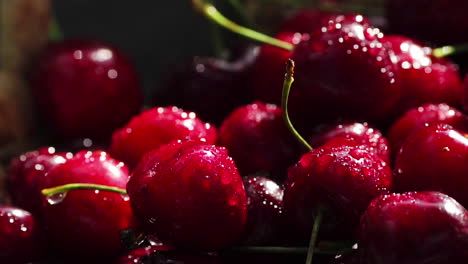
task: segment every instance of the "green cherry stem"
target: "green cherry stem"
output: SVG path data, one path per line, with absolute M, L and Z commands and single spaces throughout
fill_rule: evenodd
M 207 3 L 206 0 L 192 0 L 194 8 L 203 14 L 210 20 L 221 26 L 222 26 L 238 34 L 243 36 L 257 41 L 275 46 L 282 48 L 286 50 L 292 50 L 294 46 L 291 44 L 258 32 L 245 27 L 241 26 L 230 20 L 220 13 L 211 3 Z
M 308 251 L 308 247 L 232 247 L 225 250 L 230 252 L 251 253 L 259 253 L 278 254 L 301 255 L 305 255 Z M 315 248 L 315 253 L 322 255 L 334 255 L 346 253 L 341 250 L 332 250 L 322 249 L 319 247 Z
M 81 189 L 88 190 L 99 190 L 113 192 L 125 195 L 128 193 L 125 189 L 109 186 L 95 184 L 79 183 L 73 183 L 50 188 L 44 189 L 40 192 L 47 197 L 63 193 L 66 193 L 72 190 L 77 190 Z
M 467 44 L 455 45 L 450 45 L 437 48 L 433 49 L 433 55 L 438 58 L 446 57 L 452 55 L 460 53 L 468 52 L 468 42 Z
M 323 211 L 321 207 L 319 205 L 316 210 L 317 212 L 314 221 L 313 228 L 311 234 L 311 239 L 310 237 L 308 252 L 306 260 L 306 264 L 312 264 L 313 257 L 314 253 L 318 253 L 315 247 L 317 241 L 318 233 L 323 215 Z
M 292 84 L 294 81 L 294 71 L 295 65 L 293 60 L 289 59 L 286 66 L 286 72 L 283 85 L 281 106 L 284 120 L 289 130 L 297 140 L 309 150 L 309 151 L 313 149 L 310 145 L 299 133 L 295 128 L 292 123 L 289 117 L 288 110 L 288 103 L 289 95 Z

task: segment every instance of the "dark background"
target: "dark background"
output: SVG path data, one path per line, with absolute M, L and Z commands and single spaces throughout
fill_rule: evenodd
M 164 73 L 168 71 L 173 64 L 192 55 L 212 55 L 213 48 L 211 38 L 212 26 L 206 18 L 192 9 L 190 0 L 134 0 L 54 0 L 53 5 L 56 18 L 65 38 L 92 38 L 106 41 L 121 49 L 133 60 L 142 80 L 142 85 L 148 102 L 150 95 L 163 84 Z

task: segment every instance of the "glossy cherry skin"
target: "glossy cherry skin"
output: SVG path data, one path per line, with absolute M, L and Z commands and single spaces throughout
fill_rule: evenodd
M 367 145 L 373 148 L 384 161 L 388 161 L 390 154 L 389 144 L 386 139 L 379 130 L 376 129 L 369 126 L 367 123 L 352 122 L 350 123 L 341 123 L 337 125 L 333 125 L 323 126 L 317 129 L 313 135 L 309 137 L 308 142 L 315 148 L 323 145 L 334 138 L 339 137 L 349 137 L 361 144 Z
M 437 58 L 432 55 L 432 49 L 421 45 L 411 38 L 395 35 L 390 35 L 385 37 L 385 41 L 390 44 L 397 58 L 397 64 L 399 68 L 402 91 L 402 95 L 393 111 L 393 115 L 399 116 L 411 108 L 417 107 L 426 103 L 445 103 L 452 106 L 459 106 L 461 103 L 461 98 L 463 91 L 462 85 L 457 66 L 446 59 L 442 58 Z
M 285 215 L 298 232 L 307 238 L 310 234 L 317 206 L 325 207 L 325 214 L 321 227 L 322 234 L 326 237 L 347 237 L 352 235 L 357 229 L 360 216 L 368 206 L 372 199 L 382 194 L 388 194 L 392 186 L 392 172 L 387 162 L 383 161 L 371 147 L 359 144 L 352 140 L 338 137 L 330 141 L 326 144 L 303 155 L 297 164 L 290 168 L 284 194 Z
M 276 179 L 285 180 L 288 167 L 294 164 L 300 156 L 302 148 L 286 127 L 282 114 L 281 108 L 271 104 L 267 104 L 260 102 L 255 103 L 237 108 L 234 112 L 225 119 L 222 124 L 219 131 L 219 144 L 227 148 L 231 157 L 233 158 L 241 174 L 246 175 L 261 171 L 270 172 Z
M 247 214 L 247 202 L 245 190 L 241 178 L 233 161 L 227 154 L 227 149 L 198 141 L 175 141 L 146 154 L 135 169 L 131 176 L 127 186 L 127 190 L 136 216 L 141 224 L 143 230 L 150 234 L 154 233 L 164 242 L 184 248 L 197 248 L 207 250 L 215 250 L 224 248 L 233 244 L 239 237 L 245 226 Z
M 164 245 L 159 246 L 150 246 L 133 250 L 115 262 L 115 264 L 144 264 L 148 263 L 169 264 L 175 263 L 180 264 L 211 264 L 220 263 L 217 256 L 203 255 L 197 255 L 193 253 L 178 251 L 171 247 Z
M 392 51 L 383 41 L 383 34 L 376 28 L 371 27 L 364 22 L 364 18 L 358 15 L 350 17 L 342 15 L 334 17 L 322 25 L 321 30 L 311 36 L 309 40 L 299 43 L 293 51 L 292 58 L 296 63 L 295 81 L 290 96 L 290 112 L 292 117 L 302 118 L 305 123 L 311 118 L 321 119 L 326 121 L 338 119 L 369 120 L 376 120 L 385 116 L 392 108 L 400 97 L 401 88 L 399 83 L 398 68 L 392 61 L 395 57 Z
M 142 97 L 137 76 L 134 67 L 121 51 L 105 43 L 85 40 L 67 40 L 50 44 L 39 57 L 33 70 L 31 87 L 43 119 L 50 124 L 53 131 L 63 137 L 82 137 L 103 138 L 107 137 L 117 128 L 121 126 L 140 110 L 142 103 Z
M 65 198 L 61 195 L 53 196 L 44 201 L 42 213 L 46 227 L 58 252 L 68 257 L 72 256 L 81 258 L 102 257 L 116 256 L 124 247 L 120 240 L 120 231 L 126 229 L 133 228 L 133 215 L 128 197 L 112 192 L 89 190 L 74 190 L 66 193 Z M 102 151 L 83 151 L 78 153 L 64 164 L 58 166 L 49 173 L 47 187 L 49 188 L 71 183 L 90 183 L 116 187 L 125 189 L 129 177 L 127 167 L 121 162 L 117 161 Z
M 40 260 L 40 237 L 38 234 L 38 226 L 33 216 L 29 212 L 19 208 L 5 205 L 0 205 L 0 262 L 2 263 L 21 264 L 30 262 Z
M 42 203 L 42 196 L 41 191 L 47 182 L 48 173 L 54 168 L 59 165 L 65 163 L 67 159 L 73 156 L 71 153 L 56 153 L 53 147 L 40 148 L 40 149 L 22 154 L 11 161 L 8 171 L 8 191 L 14 205 L 27 210 L 37 217 L 39 213 Z
M 251 46 L 246 48 L 243 55 L 239 58 L 233 61 L 229 61 L 222 59 L 203 57 L 194 57 L 174 69 L 167 78 L 166 87 L 162 93 L 157 95 L 155 102 L 159 105 L 163 104 L 168 105 L 176 105 L 188 111 L 196 112 L 202 119 L 215 124 L 220 124 L 224 118 L 232 112 L 237 107 L 251 102 L 251 83 L 252 67 L 259 53 L 259 47 L 255 46 Z
M 175 107 L 156 107 L 151 109 L 147 110 L 132 118 L 128 124 L 113 133 L 110 150 L 113 156 L 125 162 L 129 167 L 134 168 L 145 153 L 161 146 L 175 140 L 188 138 L 193 139 L 203 139 L 210 144 L 214 144 L 217 139 L 217 135 L 216 128 L 210 124 L 202 121 L 192 112 L 186 112 L 179 108 Z
M 399 263 L 404 264 L 423 264 L 468 263 L 468 211 L 452 198 L 439 192 L 407 192 L 409 193 L 384 195 L 373 200 L 361 219 L 359 242 L 360 249 L 364 252 L 366 263 L 372 264 L 376 263 L 389 264 Z
M 467 111 L 468 113 L 468 73 L 465 77 L 464 82 L 463 99 L 463 108 L 466 114 Z
M 468 206 L 468 192 L 465 190 L 468 185 L 468 141 L 467 134 L 459 131 L 446 124 L 431 124 L 421 128 L 410 136 L 404 144 L 396 158 L 395 165 L 395 186 L 398 191 L 440 191 L 452 197 L 464 206 Z
M 392 152 L 396 155 L 399 151 L 401 147 L 408 137 L 410 135 L 426 124 L 435 123 L 441 123 L 448 124 L 463 131 L 468 131 L 468 117 L 457 109 L 446 104 L 426 104 L 409 110 L 391 126 L 388 132 L 388 138 L 391 146 Z
M 284 238 L 283 229 L 284 225 L 283 212 L 284 211 L 283 204 L 283 188 L 269 178 L 254 175 L 243 178 L 245 188 L 247 196 L 247 203 L 248 207 L 247 222 L 242 241 L 243 244 L 250 246 L 265 246 L 267 245 L 276 246 L 280 243 L 285 242 L 281 240 Z
M 420 40 L 437 44 L 446 44 L 450 45 L 460 43 L 464 43 L 468 41 L 468 19 L 466 19 L 466 10 L 468 10 L 468 2 L 463 0 L 413 0 L 409 1 L 405 0 L 388 0 L 386 8 L 388 21 L 391 31 L 396 33 L 415 37 Z

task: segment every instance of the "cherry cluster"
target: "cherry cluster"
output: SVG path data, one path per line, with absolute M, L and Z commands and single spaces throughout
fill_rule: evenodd
M 0 263 L 28 263 L 34 261 L 64 261 L 68 263 L 304 263 L 343 264 L 468 264 L 468 155 L 468 77 L 463 84 L 457 64 L 440 55 L 441 49 L 433 49 L 412 38 L 402 35 L 386 35 L 363 15 L 301 10 L 284 22 L 275 39 L 262 37 L 269 44 L 248 47 L 234 60 L 195 57 L 172 72 L 163 95 L 155 99 L 157 106 L 140 110 L 142 102 L 137 75 L 128 60 L 114 47 L 94 41 L 67 40 L 48 46 L 32 72 L 31 85 L 42 116 L 55 136 L 74 143 L 73 138 L 88 137 L 79 148 L 72 144 L 62 150 L 51 146 L 43 147 L 22 154 L 10 161 L 7 178 L 11 205 L 0 205 Z M 214 7 L 200 0 L 194 0 L 196 7 L 207 16 L 216 14 Z M 398 1 L 388 7 L 393 18 Z

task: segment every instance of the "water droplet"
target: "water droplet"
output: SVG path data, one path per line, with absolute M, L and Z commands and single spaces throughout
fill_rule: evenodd
M 47 197 L 47 202 L 52 205 L 55 205 L 63 201 L 65 198 L 67 194 L 67 192 L 63 192 L 65 193 L 60 193 Z
M 22 226 L 20 227 L 21 231 L 25 232 L 28 231 L 28 228 L 24 226 Z
M 121 195 L 122 199 L 125 201 L 129 201 L 130 199 L 128 195 Z

